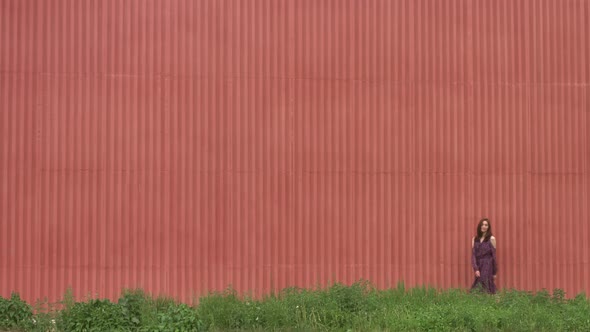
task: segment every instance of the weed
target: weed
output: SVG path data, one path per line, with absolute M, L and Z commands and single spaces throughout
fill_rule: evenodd
M 197 305 L 192 307 L 169 298 L 153 298 L 140 290 L 124 290 L 116 303 L 101 299 L 90 299 L 84 302 L 75 302 L 71 291 L 67 292 L 62 302 L 55 306 L 42 302 L 36 304 L 34 310 L 14 293 L 9 300 L 0 298 L 0 330 L 23 331 L 166 331 L 216 331 L 225 330 L 242 331 L 247 330 L 326 331 L 373 330 L 418 331 L 432 330 L 443 331 L 487 331 L 590 330 L 590 303 L 584 293 L 568 300 L 564 291 L 557 289 L 550 294 L 545 290 L 534 293 L 515 290 L 504 290 L 493 296 L 456 289 L 442 291 L 428 287 L 418 287 L 407 289 L 402 282 L 394 289 L 378 290 L 366 281 L 360 281 L 349 286 L 337 283 L 322 289 L 288 288 L 278 293 L 259 298 L 240 295 L 232 288 L 202 297 Z

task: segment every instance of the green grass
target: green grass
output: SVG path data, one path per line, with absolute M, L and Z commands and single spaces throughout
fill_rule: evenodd
M 23 331 L 246 331 L 278 330 L 289 331 L 357 331 L 378 330 L 401 331 L 575 331 L 590 330 L 590 303 L 584 293 L 567 300 L 563 291 L 557 289 L 552 292 L 542 291 L 535 293 L 507 289 L 494 296 L 483 294 L 470 294 L 463 290 L 454 289 L 441 291 L 429 288 L 419 288 L 406 289 L 402 283 L 393 289 L 381 290 L 375 289 L 370 283 L 362 281 L 349 286 L 336 284 L 324 289 L 311 289 L 288 288 L 277 294 L 271 294 L 259 299 L 242 296 L 230 289 L 223 292 L 210 294 L 200 299 L 199 304 L 193 307 L 165 298 L 152 298 L 140 290 L 125 290 L 117 302 L 95 298 L 84 302 L 75 302 L 69 292 L 58 306 L 38 305 L 34 308 L 25 303 L 15 294 L 9 299 L 0 298 L 0 330 Z

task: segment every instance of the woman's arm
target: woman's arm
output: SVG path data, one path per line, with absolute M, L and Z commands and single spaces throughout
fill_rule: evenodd
M 472 250 L 471 263 L 474 271 L 479 271 L 479 268 L 478 268 L 476 259 L 475 254 L 474 241 L 475 243 L 475 237 L 473 237 L 472 240 Z
M 493 275 L 495 276 L 497 273 L 498 267 L 497 267 L 496 248 L 496 241 L 495 237 L 491 236 L 490 241 L 492 245 L 492 249 L 493 265 Z

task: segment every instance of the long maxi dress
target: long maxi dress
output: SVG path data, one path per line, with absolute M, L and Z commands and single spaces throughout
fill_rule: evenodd
M 494 279 L 494 275 L 496 275 L 497 271 L 496 249 L 489 240 L 482 242 L 476 238 L 473 245 L 471 262 L 474 272 L 480 270 L 480 277 L 476 277 L 476 278 L 472 285 L 471 290 L 477 289 L 481 287 L 483 290 L 491 294 L 496 293 L 496 287 Z

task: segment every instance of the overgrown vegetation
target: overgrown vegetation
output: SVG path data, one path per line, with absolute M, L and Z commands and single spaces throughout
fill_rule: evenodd
M 19 331 L 203 331 L 242 330 L 349 331 L 383 330 L 398 331 L 410 330 L 465 331 L 550 331 L 590 330 L 590 303 L 584 293 L 567 300 L 563 291 L 556 288 L 552 293 L 541 291 L 536 293 L 508 290 L 493 296 L 482 294 L 470 294 L 462 290 L 439 291 L 429 288 L 406 289 L 401 283 L 394 289 L 378 290 L 368 283 L 362 281 L 349 286 L 339 284 L 323 289 L 312 290 L 292 288 L 258 299 L 241 296 L 231 289 L 201 298 L 198 305 L 193 307 L 165 298 L 152 298 L 140 290 L 125 290 L 117 302 L 101 299 L 90 299 L 84 302 L 75 302 L 69 292 L 57 307 L 41 304 L 31 307 L 14 294 L 8 299 L 0 298 L 0 330 Z

